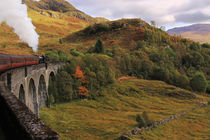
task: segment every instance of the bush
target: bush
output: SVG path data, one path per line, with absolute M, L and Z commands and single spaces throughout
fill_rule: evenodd
M 149 119 L 148 114 L 147 116 L 147 112 L 144 111 L 142 114 L 142 116 L 145 121 L 147 125 L 147 126 L 151 126 L 153 123 L 153 121 Z
M 138 121 L 138 126 L 139 128 L 144 127 L 148 126 L 147 125 L 145 121 L 141 115 L 139 114 L 137 114 L 136 119 L 137 123 Z
M 197 72 L 190 81 L 190 84 L 193 90 L 195 91 L 202 92 L 206 92 L 207 86 L 208 84 L 206 79 L 203 73 L 199 72 Z
M 143 115 L 137 114 L 136 116 L 136 120 L 138 123 L 139 128 L 143 127 L 150 126 L 153 124 L 153 121 L 149 119 L 149 118 L 146 112 L 145 111 L 141 114 Z
M 76 57 L 81 55 L 81 53 L 74 49 L 73 48 L 70 52 L 71 55 L 76 56 Z

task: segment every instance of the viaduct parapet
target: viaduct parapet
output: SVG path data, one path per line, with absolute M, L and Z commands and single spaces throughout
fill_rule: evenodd
M 46 64 L 42 64 L 34 65 L 23 67 L 12 69 L 7 71 L 1 75 L 0 79 L 13 94 L 22 102 L 33 112 L 38 115 L 38 112 L 39 108 L 48 106 L 48 87 L 50 79 L 54 79 L 53 78 L 56 74 L 58 70 L 62 65 L 62 63 L 50 63 Z
M 0 109 L 1 113 L 0 118 L 0 126 L 1 136 L 3 130 L 4 136 L 0 137 L 1 139 L 4 138 L 5 140 L 9 139 L 32 140 L 59 140 L 58 134 L 52 130 L 47 126 L 38 118 L 39 112 L 39 108 L 46 107 L 49 105 L 48 98 L 48 87 L 51 80 L 54 80 L 54 77 L 63 64 L 63 63 L 44 63 L 42 64 L 34 65 L 12 69 L 5 72 L 0 75 Z

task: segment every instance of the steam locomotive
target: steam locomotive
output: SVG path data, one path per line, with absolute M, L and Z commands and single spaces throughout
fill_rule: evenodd
M 0 73 L 1 73 L 7 70 L 15 68 L 20 67 L 31 65 L 39 64 L 40 63 L 46 63 L 47 59 L 45 56 L 28 56 L 12 55 L 8 55 L 0 54 Z

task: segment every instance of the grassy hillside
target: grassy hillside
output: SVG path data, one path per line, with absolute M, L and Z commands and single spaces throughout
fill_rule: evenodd
M 94 53 L 94 46 L 99 38 L 102 42 L 104 51 L 103 54 L 107 55 L 113 59 L 116 63 L 116 66 L 120 69 L 122 74 L 127 75 L 133 75 L 139 77 L 143 77 L 147 79 L 151 79 L 162 80 L 168 83 L 173 84 L 178 86 L 182 86 L 184 84 L 174 84 L 178 81 L 174 81 L 171 79 L 175 79 L 178 77 L 177 72 L 181 74 L 182 76 L 186 75 L 190 78 L 185 82 L 188 83 L 195 73 L 199 71 L 205 73 L 205 76 L 208 80 L 209 76 L 210 66 L 209 68 L 210 60 L 210 45 L 206 44 L 200 44 L 191 40 L 182 38 L 178 36 L 171 36 L 167 33 L 163 31 L 148 24 L 140 19 L 122 19 L 120 20 L 96 24 L 90 26 L 78 32 L 71 34 L 63 39 L 64 43 L 71 47 L 83 52 L 88 53 Z M 146 67 L 143 61 L 147 61 L 150 66 Z M 187 79 L 183 77 L 179 79 Z
M 210 108 L 209 106 L 205 106 L 207 107 L 202 108 L 190 113 L 180 118 L 166 124 L 157 128 L 153 129 L 152 130 L 143 132 L 141 135 L 136 135 L 138 136 L 131 137 L 131 140 L 147 139 L 154 140 L 158 139 L 165 140 L 169 140 L 167 139 L 174 140 L 180 139 L 189 140 L 196 139 L 207 140 L 210 138 L 210 134 L 209 133 L 210 129 L 209 125 L 210 115 Z
M 103 95 L 103 97 L 99 97 L 94 100 L 80 100 L 56 105 L 49 108 L 40 109 L 40 116 L 43 121 L 60 134 L 62 140 L 111 140 L 116 139 L 123 133 L 131 130 L 137 126 L 136 115 L 146 111 L 151 119 L 157 121 L 168 117 L 177 113 L 181 113 L 186 110 L 191 109 L 197 105 L 195 101 L 210 100 L 210 98 L 199 95 L 199 99 L 195 98 L 194 93 L 172 86 L 171 86 L 159 81 L 150 81 L 134 79 L 127 80 L 122 80 L 98 91 Z M 186 138 L 201 138 L 208 137 L 208 123 L 210 123 L 209 114 L 208 112 L 209 108 L 203 108 L 184 117 L 176 120 L 166 125 L 148 132 L 146 132 L 141 136 L 144 138 L 162 139 L 167 138 L 178 138 L 182 139 Z M 186 128 L 185 125 L 193 127 L 190 133 L 188 133 L 190 128 Z M 171 133 L 172 130 L 177 133 Z
M 62 5 L 62 3 L 65 1 L 61 0 L 57 0 L 52 1 L 46 0 L 42 0 L 38 2 L 33 0 L 25 0 L 25 2 L 28 6 L 28 14 L 36 28 L 37 33 L 40 35 L 39 44 L 39 53 L 43 53 L 48 50 L 60 49 L 65 50 L 66 46 L 59 43 L 59 39 L 64 37 L 72 33 L 80 30 L 83 29 L 94 22 L 87 19 L 83 17 L 86 17 L 93 19 L 93 18 L 87 15 L 86 15 L 80 11 L 75 9 L 73 6 L 66 2 Z M 14 54 L 29 54 L 27 55 L 33 54 L 32 50 L 29 48 L 27 44 L 20 41 L 17 35 L 13 32 L 12 28 L 9 27 L 4 23 L 0 25 L 0 49 L 1 53 Z M 66 8 L 66 12 L 64 9 L 62 8 Z M 74 15 L 69 15 L 72 13 Z M 54 6 L 58 6 L 59 7 L 54 7 Z
M 43 15 L 36 11 L 29 9 L 28 12 L 30 18 L 31 16 L 34 25 L 36 28 L 37 33 L 40 35 L 39 41 L 39 52 L 42 53 L 47 50 L 60 49 L 66 48 L 59 43 L 59 39 L 71 33 L 79 30 L 84 28 L 85 27 L 90 24 L 87 21 L 76 18 L 69 17 L 67 16 L 60 18 L 55 18 L 48 16 Z M 13 34 L 13 29 L 9 27 L 4 23 L 0 26 L 0 38 L 1 36 L 0 45 L 0 50 L 2 53 L 15 54 L 32 54 L 32 50 L 30 49 L 26 43 L 24 43 L 20 42 L 18 37 L 14 32 Z
M 210 38 L 209 40 L 210 34 L 210 25 L 208 24 L 197 24 L 189 26 L 174 28 L 167 31 L 167 32 L 172 35 L 177 34 L 175 35 L 180 35 L 186 38 L 193 39 L 191 40 L 197 41 L 201 43 L 205 43 L 206 42 L 210 43 Z
M 125 48 L 131 50 L 135 49 L 137 41 L 144 40 L 144 32 L 145 28 L 150 28 L 151 26 L 142 20 L 140 19 L 124 19 L 120 20 L 102 23 L 92 25 L 86 28 L 85 29 L 70 35 L 65 38 L 64 37 L 64 42 L 70 45 L 71 47 L 71 44 L 75 44 L 77 49 L 80 50 L 87 50 L 89 47 L 94 45 L 95 41 L 99 38 L 101 38 L 106 48 L 118 47 Z

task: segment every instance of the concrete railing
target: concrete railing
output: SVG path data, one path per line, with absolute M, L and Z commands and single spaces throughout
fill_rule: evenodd
M 4 134 L 5 134 L 6 139 L 17 140 L 59 140 L 59 135 L 47 126 L 35 115 L 29 110 L 27 106 L 18 100 L 16 96 L 9 91 L 5 86 L 3 82 L 0 82 L 0 124 Z

